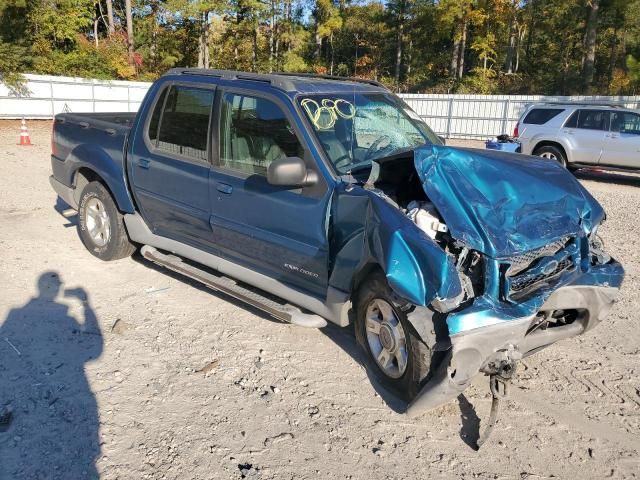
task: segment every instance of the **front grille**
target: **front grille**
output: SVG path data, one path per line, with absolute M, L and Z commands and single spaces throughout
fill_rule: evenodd
M 510 265 L 507 271 L 507 275 L 512 276 L 516 275 L 524 270 L 532 264 L 538 258 L 550 256 L 556 253 L 566 245 L 570 237 L 565 237 L 540 248 L 527 252 L 523 254 L 511 257 L 507 261 Z
M 561 273 L 570 269 L 573 265 L 573 260 L 567 258 L 559 262 L 557 266 L 551 273 L 534 275 L 529 277 L 525 276 L 522 278 L 518 278 L 511 282 L 511 286 L 510 291 L 512 296 L 530 288 L 541 282 L 552 279 Z
M 579 252 L 578 246 L 573 239 L 567 237 L 551 243 L 543 247 L 509 259 L 504 271 L 504 294 L 507 299 L 512 301 L 521 300 L 543 287 L 553 285 L 564 273 L 572 271 L 576 268 Z

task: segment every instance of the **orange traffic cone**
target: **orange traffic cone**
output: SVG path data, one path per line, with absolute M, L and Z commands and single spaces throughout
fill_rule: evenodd
M 20 140 L 18 145 L 25 146 L 31 146 L 30 138 L 25 119 L 23 118 L 21 122 L 21 127 Z

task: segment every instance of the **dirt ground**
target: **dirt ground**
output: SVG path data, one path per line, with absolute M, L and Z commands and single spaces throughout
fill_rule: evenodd
M 608 220 L 601 231 L 609 251 L 624 264 L 627 274 L 621 298 L 607 321 L 585 336 L 557 344 L 526 360 L 520 369 L 493 436 L 479 452 L 471 448 L 488 415 L 490 402 L 486 378 L 481 378 L 458 400 L 414 420 L 394 411 L 375 390 L 361 364 L 351 331 L 332 327 L 316 330 L 280 324 L 249 308 L 154 267 L 138 258 L 103 264 L 83 249 L 75 229 L 76 218 L 64 218 L 49 183 L 50 123 L 30 122 L 33 147 L 17 147 L 19 128 L 15 122 L 3 122 L 0 133 L 0 478 L 111 479 L 415 479 L 419 478 L 544 479 L 638 478 L 640 474 L 640 221 L 640 177 L 598 173 L 580 173 L 579 178 L 608 211 Z

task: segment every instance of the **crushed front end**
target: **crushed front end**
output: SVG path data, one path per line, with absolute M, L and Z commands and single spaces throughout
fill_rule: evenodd
M 438 406 L 454 398 L 469 386 L 473 377 L 480 372 L 489 375 L 504 375 L 512 371 L 518 361 L 558 341 L 585 333 L 605 318 L 616 299 L 624 277 L 624 270 L 618 262 L 607 257 L 604 264 L 602 257 L 590 250 L 584 258 L 579 251 L 567 257 L 571 266 L 558 273 L 558 267 L 542 281 L 538 281 L 538 289 L 528 290 L 528 296 L 513 301 L 509 295 L 514 281 L 506 274 L 510 265 L 499 260 L 487 259 L 487 288 L 485 294 L 472 300 L 469 305 L 446 314 L 445 318 L 450 342 L 442 360 L 408 410 L 408 414 L 417 414 Z M 530 274 L 539 279 L 537 271 L 558 262 L 556 254 L 534 258 L 529 268 Z M 589 242 L 586 237 L 577 242 Z M 566 252 L 573 252 L 574 248 L 568 248 Z
M 441 356 L 419 394 L 407 410 L 408 414 L 418 414 L 453 399 L 466 388 L 477 373 L 505 377 L 510 376 L 519 360 L 561 340 L 579 335 L 591 329 L 606 317 L 616 299 L 624 277 L 623 267 L 604 252 L 597 231 L 605 216 L 601 207 L 573 176 L 559 166 L 543 160 L 524 161 L 511 155 L 433 146 L 415 152 L 415 166 L 428 199 L 433 203 L 459 251 L 453 252 L 463 294 L 453 298 L 434 298 L 429 307 L 418 308 L 413 312 L 412 324 L 419 324 L 421 314 L 426 321 L 446 323 L 447 342 L 439 341 Z
M 407 413 L 419 413 L 452 400 L 468 386 L 476 373 L 507 377 L 519 360 L 557 341 L 587 332 L 607 316 L 624 278 L 623 266 L 605 254 L 596 230 L 606 217 L 601 206 L 568 171 L 552 161 L 506 153 L 427 145 L 412 152 L 381 160 L 359 180 L 362 189 L 346 183 L 338 192 L 333 203 L 332 265 L 331 286 L 348 291 L 353 271 L 362 271 L 360 266 L 373 263 L 382 267 L 391 290 L 414 307 L 406 316 L 423 343 L 432 351 L 430 371 Z

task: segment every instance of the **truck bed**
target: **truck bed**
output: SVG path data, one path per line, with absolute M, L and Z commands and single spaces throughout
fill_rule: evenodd
M 75 123 L 82 127 L 87 128 L 91 127 L 101 129 L 124 129 L 128 130 L 131 126 L 136 116 L 136 112 L 115 112 L 97 113 L 64 113 L 56 115 L 56 121 Z
M 75 172 L 82 167 L 89 167 L 95 162 L 99 167 L 99 172 L 110 181 L 113 192 L 118 198 L 128 198 L 124 181 L 124 149 L 127 137 L 136 117 L 136 113 L 122 112 L 112 113 L 63 113 L 55 116 L 52 141 L 52 160 L 53 178 L 62 185 L 75 188 Z M 67 202 L 74 206 L 73 202 Z

